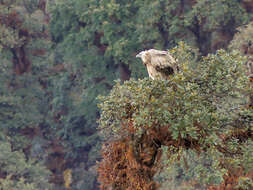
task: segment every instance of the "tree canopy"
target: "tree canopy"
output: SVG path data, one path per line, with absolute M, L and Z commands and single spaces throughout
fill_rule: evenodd
M 229 184 L 232 178 L 237 186 L 248 187 L 253 174 L 246 169 L 251 162 L 250 158 L 252 142 L 248 140 L 251 133 L 251 125 L 253 98 L 251 90 L 252 86 L 247 77 L 252 81 L 251 75 L 253 71 L 252 60 L 252 0 L 187 0 L 134 0 L 102 0 L 0 0 L 0 131 L 1 151 L 7 153 L 0 158 L 0 189 L 74 189 L 97 190 L 99 185 L 97 181 L 98 171 L 101 188 L 110 188 L 102 164 L 110 169 L 113 165 L 122 175 L 127 171 L 130 180 L 136 175 L 134 168 L 139 169 L 138 163 L 148 163 L 148 167 L 142 168 L 148 175 L 140 176 L 140 183 L 133 181 L 129 184 L 134 189 L 143 183 L 145 188 L 149 180 L 150 187 L 159 183 L 161 188 L 184 188 L 187 183 L 205 188 L 229 188 L 224 184 Z M 171 51 L 181 65 L 183 72 L 167 81 L 152 81 L 148 79 L 146 69 L 135 56 L 141 51 L 152 48 Z M 186 168 L 176 162 L 168 167 L 160 167 L 179 155 L 178 160 L 190 159 Z M 115 152 L 122 149 L 128 154 L 119 151 L 112 157 L 109 166 L 105 161 L 106 154 L 111 155 L 111 147 Z M 175 155 L 168 158 L 166 152 L 171 152 L 166 144 L 169 139 Z M 116 183 L 126 184 L 125 176 L 114 183 L 115 187 L 123 187 Z M 98 105 L 98 95 L 105 96 L 100 101 L 105 101 L 99 110 Z M 117 169 L 123 165 L 133 167 L 130 171 Z M 225 151 L 234 152 L 239 151 L 234 158 Z M 224 161 L 223 156 L 228 154 L 229 159 Z M 136 153 L 140 160 L 135 163 Z M 115 167 L 119 160 L 125 161 Z M 129 131 L 127 121 L 131 119 Z M 153 128 L 154 122 L 158 128 Z M 216 160 L 214 151 L 218 155 Z M 98 125 L 103 126 L 101 131 Z
M 99 179 L 101 183 L 101 189 L 158 189 L 153 178 L 159 168 L 166 172 L 167 167 L 172 167 L 172 163 L 183 161 L 186 168 L 189 164 L 189 154 L 207 155 L 211 158 L 209 167 L 204 164 L 209 159 L 199 160 L 197 173 L 184 181 L 194 180 L 199 185 L 191 188 L 196 189 L 219 189 L 214 184 L 228 189 L 229 177 L 240 178 L 230 184 L 234 188 L 241 186 L 246 189 L 252 187 L 252 180 L 250 175 L 252 159 L 248 156 L 252 153 L 252 134 L 253 119 L 252 110 L 248 109 L 246 97 L 252 90 L 249 86 L 249 81 L 246 75 L 244 66 L 246 59 L 237 52 L 228 52 L 221 50 L 196 60 L 196 52 L 182 43 L 176 48 L 171 50 L 178 61 L 180 72 L 172 76 L 170 80 L 159 80 L 143 79 L 126 81 L 122 86 L 118 81 L 108 96 L 102 97 L 100 106 L 102 110 L 99 122 L 102 133 L 108 140 L 103 149 L 103 159 L 100 163 L 99 174 Z M 166 167 L 161 163 L 161 154 L 166 154 L 170 162 L 165 159 Z M 241 170 L 239 177 L 234 171 Z M 232 176 L 226 177 L 230 172 Z

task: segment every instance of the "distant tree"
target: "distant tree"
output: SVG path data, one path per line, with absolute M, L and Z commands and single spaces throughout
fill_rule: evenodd
M 47 39 L 47 34 L 45 30 L 46 26 L 45 27 L 46 21 L 44 20 L 46 16 L 43 11 L 38 5 L 38 1 L 28 1 L 28 0 L 21 2 L 15 0 L 13 1 L 4 1 L 6 0 L 0 2 L 0 18 L 1 16 L 0 25 L 0 46 L 1 52 L 6 54 L 12 57 L 12 65 L 14 72 L 18 75 L 31 71 L 31 57 L 39 57 L 45 55 L 46 51 L 45 52 L 46 43 L 42 43 Z
M 199 58 L 197 51 L 180 42 L 180 45 L 170 51 L 178 60 L 180 71 L 168 80 L 157 80 L 143 79 L 126 81 L 123 85 L 118 82 L 108 96 L 100 97 L 101 117 L 99 121 L 101 133 L 105 138 L 105 142 L 102 148 L 102 160 L 99 164 L 99 180 L 101 184 L 101 189 L 132 189 L 145 190 L 158 189 L 159 185 L 156 180 L 160 182 L 161 188 L 167 189 L 174 186 L 181 187 L 186 183 L 194 189 L 220 189 L 235 188 L 248 189 L 252 187 L 252 158 L 248 155 L 252 154 L 252 141 L 253 111 L 246 107 L 245 95 L 251 91 L 243 65 L 247 60 L 237 52 L 229 53 L 221 49 L 214 54 Z M 176 166 L 176 170 L 182 168 L 177 181 L 166 174 Z
M 28 145 L 18 142 L 20 141 L 27 142 L 27 136 L 31 135 L 34 131 L 39 130 L 41 124 L 45 121 L 46 115 L 49 105 L 45 103 L 50 97 L 45 98 L 47 95 L 45 78 L 47 74 L 47 56 L 50 43 L 46 29 L 46 24 L 43 19 L 45 16 L 43 10 L 38 7 L 38 1 L 12 1 L 0 1 L 0 57 L 1 61 L 0 76 L 0 85 L 1 91 L 0 95 L 1 103 L 0 119 L 1 131 L 7 135 L 12 137 L 10 141 L 15 142 L 11 146 L 17 146 L 20 148 L 24 148 Z M 27 134 L 27 129 L 30 129 L 30 133 Z
M 114 84 L 114 80 L 119 78 L 122 82 L 131 78 L 141 78 L 148 76 L 145 67 L 135 57 L 136 53 L 143 49 L 155 48 L 165 50 L 174 46 L 179 41 L 184 40 L 194 47 L 198 47 L 201 55 L 213 52 L 218 48 L 227 46 L 237 27 L 243 24 L 247 24 L 252 16 L 250 1 L 223 0 L 213 1 L 206 0 L 196 1 L 165 0 L 153 1 L 147 0 L 123 1 L 106 0 L 102 1 L 90 0 L 59 0 L 55 1 L 39 0 L 0 0 L 0 132 L 11 138 L 7 142 L 11 144 L 12 151 L 23 152 L 28 159 L 41 159 L 52 172 L 52 181 L 56 184 L 55 188 L 61 189 L 64 184 L 64 171 L 72 171 L 73 182 L 70 188 L 85 189 L 96 189 L 96 185 L 94 164 L 99 157 L 100 139 L 96 127 L 96 121 L 100 114 L 97 105 L 97 94 L 107 95 Z
M 252 22 L 247 25 L 239 27 L 238 32 L 239 33 L 236 33 L 233 39 L 230 43 L 229 48 L 231 50 L 235 50 L 235 49 L 240 51 L 242 55 L 248 56 L 247 57 L 247 61 L 245 65 L 246 74 L 249 78 L 249 80 L 251 84 L 251 88 L 253 88 L 253 43 L 253 24 Z M 248 106 L 253 107 L 253 94 L 250 94 L 249 97 L 250 101 Z
M 66 139 L 68 146 L 76 153 L 69 151 L 70 157 L 75 156 L 80 158 L 81 154 L 76 154 L 83 150 L 88 150 L 94 153 L 98 146 L 96 142 L 98 137 L 95 129 L 97 125 L 96 121 L 99 116 L 97 95 L 107 95 L 114 84 L 113 80 L 118 79 L 124 81 L 130 78 L 142 78 L 148 75 L 144 66 L 134 57 L 139 51 L 152 48 L 163 50 L 173 47 L 180 41 L 185 41 L 193 47 L 197 47 L 200 50 L 199 55 L 206 55 L 211 52 L 215 52 L 218 48 L 226 48 L 232 38 L 238 26 L 248 23 L 253 13 L 245 5 L 245 1 L 229 0 L 220 0 L 216 1 L 204 0 L 199 1 L 163 0 L 156 1 L 144 0 L 131 1 L 127 0 L 123 1 L 106 0 L 102 1 L 88 0 L 84 1 L 80 0 L 71 1 L 67 0 L 50 1 L 47 8 L 50 14 L 50 34 L 54 43 L 55 61 L 62 63 L 69 72 L 61 77 L 56 83 L 60 85 L 54 89 L 54 114 L 59 122 L 53 125 L 59 130 L 58 134 Z M 89 163 L 94 163 L 95 159 L 91 155 Z
M 27 158 L 41 160 L 52 172 L 51 181 L 56 184 L 55 188 L 64 186 L 64 171 L 69 168 L 74 171 L 79 169 L 81 163 L 86 170 L 78 176 L 72 175 L 75 181 L 80 180 L 84 172 L 90 179 L 88 188 L 96 188 L 95 172 L 87 172 L 95 163 L 99 156 L 98 152 L 99 148 L 99 138 L 95 127 L 96 111 L 96 107 L 89 106 L 90 110 L 85 109 L 89 104 L 83 96 L 88 97 L 95 97 L 95 95 L 89 96 L 90 91 L 84 91 L 85 87 L 89 82 L 84 84 L 83 79 L 83 69 L 77 70 L 75 66 L 63 61 L 61 56 L 61 52 L 55 49 L 56 44 L 52 43 L 51 37 L 49 34 L 49 18 L 46 1 L 42 0 L 26 0 L 22 1 L 1 1 L 0 4 L 0 71 L 0 131 L 6 135 L 11 137 L 9 141 L 14 149 L 24 153 Z M 94 119 L 89 120 L 83 116 Z
M 11 146 L 10 152 L 20 152 L 13 154 L 13 160 L 18 159 L 18 154 L 20 153 L 22 158 L 21 162 L 16 162 L 17 167 L 23 167 L 22 164 L 28 160 L 35 160 L 28 163 L 29 167 L 39 161 L 43 169 L 42 164 L 49 166 L 48 162 L 51 154 L 56 150 L 47 151 L 51 148 L 49 141 L 53 142 L 60 138 L 55 135 L 57 130 L 53 126 L 54 120 L 50 115 L 52 108 L 51 103 L 53 99 L 52 94 L 54 75 L 61 71 L 55 70 L 53 56 L 50 52 L 51 44 L 47 29 L 48 21 L 48 16 L 45 11 L 45 7 L 40 4 L 43 1 L 32 1 L 28 0 L 22 1 L 12 1 L 0 1 L 0 45 L 0 92 L 0 133 L 9 137 L 7 145 L 6 143 L 2 146 Z M 8 185 L 3 189 L 9 189 L 13 188 L 26 189 L 31 188 L 36 189 L 43 188 L 28 182 L 21 180 L 26 177 L 27 173 L 18 176 L 8 177 L 9 170 L 3 177 L 9 180 Z M 12 162 L 7 162 L 5 167 L 11 167 Z M 33 169 L 38 169 L 39 173 L 40 166 Z M 7 180 L 2 182 L 7 185 Z M 20 180 L 20 184 L 14 185 Z M 55 174 L 47 177 L 54 177 Z M 43 171 L 41 177 L 43 181 Z
M 213 1 L 207 0 L 195 1 L 165 0 L 153 1 L 147 0 L 127 1 L 118 1 L 106 0 L 102 1 L 88 0 L 87 1 L 77 0 L 73 1 L 61 0 L 59 1 L 52 1 L 48 7 L 50 14 L 50 32 L 59 56 L 63 58 L 61 61 L 73 68 L 78 77 L 82 76 L 85 88 L 83 109 L 87 125 L 94 125 L 98 115 L 98 111 L 96 106 L 97 102 L 96 98 L 98 94 L 106 94 L 113 85 L 113 80 L 119 78 L 124 81 L 131 77 L 140 78 L 147 76 L 144 66 L 135 58 L 136 53 L 141 50 L 153 48 L 164 50 L 172 47 L 178 42 L 183 40 L 192 46 L 198 48 L 201 54 L 206 54 L 210 52 L 214 52 L 220 48 L 226 48 L 230 40 L 232 39 L 237 27 L 245 23 L 249 23 L 251 12 L 247 11 L 243 3 L 236 0 L 223 0 Z
M 0 160 L 0 190 L 11 190 L 9 189 L 17 190 L 21 189 L 32 190 L 38 190 L 43 189 L 48 190 L 52 189 L 52 185 L 49 183 L 50 175 L 50 171 L 44 166 L 42 162 L 38 162 L 32 159 L 27 159 L 25 155 L 22 151 L 14 150 L 13 149 L 10 142 L 8 137 L 2 133 L 0 133 L 0 149 L 1 153 Z

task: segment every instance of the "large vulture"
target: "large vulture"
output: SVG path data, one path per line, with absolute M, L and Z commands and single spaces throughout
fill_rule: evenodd
M 171 75 L 178 71 L 178 66 L 177 68 L 176 60 L 171 56 L 169 52 L 165 51 L 155 50 L 156 49 L 152 49 L 144 51 L 143 51 L 135 56 L 141 58 L 143 63 L 146 67 L 150 78 L 154 80 L 155 79 L 168 79 L 170 75 Z

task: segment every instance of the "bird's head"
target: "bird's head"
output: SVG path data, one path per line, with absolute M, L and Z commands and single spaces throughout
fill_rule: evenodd
M 140 53 L 136 55 L 137 58 L 141 58 L 144 64 L 146 61 L 145 56 L 147 51 L 141 51 Z

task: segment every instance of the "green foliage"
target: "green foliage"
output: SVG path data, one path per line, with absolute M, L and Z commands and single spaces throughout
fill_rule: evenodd
M 45 23 L 43 19 L 45 16 L 42 10 L 38 10 L 38 1 L 30 1 L 26 0 L 21 3 L 17 1 L 11 1 L 9 6 L 7 2 L 1 2 L 0 5 L 1 24 L 0 29 L 0 51 L 12 50 L 19 47 L 25 46 L 29 46 L 29 51 L 35 50 L 33 45 L 37 41 L 39 41 L 41 47 L 45 47 L 47 44 L 45 38 L 43 41 L 39 38 L 43 38 L 43 33 L 46 28 Z M 29 40 L 27 40 L 31 38 L 33 39 L 33 43 Z M 40 47 L 36 46 L 34 47 L 38 49 Z M 31 52 L 30 56 L 34 57 Z
M 223 180 L 223 174 L 227 171 L 228 167 L 243 167 L 245 173 L 250 170 L 248 164 L 252 162 L 250 149 L 252 141 L 246 136 L 244 141 L 240 135 L 240 131 L 247 133 L 252 130 L 252 110 L 248 110 L 246 107 L 247 102 L 245 96 L 250 92 L 249 83 L 246 75 L 244 65 L 247 59 L 241 56 L 239 52 L 234 51 L 230 53 L 220 49 L 216 54 L 210 54 L 202 58 L 198 58 L 198 52 L 181 42 L 179 46 L 169 51 L 177 58 L 180 71 L 168 80 L 152 80 L 147 78 L 136 80 L 132 79 L 122 84 L 118 81 L 108 96 L 99 97 L 102 103 L 99 106 L 101 110 L 101 116 L 99 120 L 99 126 L 102 131 L 101 134 L 108 140 L 120 139 L 129 135 L 137 142 L 147 133 L 149 128 L 161 128 L 167 125 L 173 141 L 174 139 L 179 143 L 183 141 L 189 141 L 190 145 L 171 145 L 168 149 L 169 160 L 164 159 L 164 164 L 172 169 L 179 158 L 178 164 L 185 165 L 191 164 L 186 169 L 182 168 L 184 175 L 181 180 L 189 181 L 193 180 L 204 187 L 211 184 L 220 184 Z M 193 152 L 186 152 L 189 147 L 199 153 L 199 151 L 203 152 L 199 157 Z M 129 129 L 130 125 L 134 126 L 136 133 L 129 134 Z M 222 167 L 222 159 L 225 163 Z
M 23 3 L 16 1 L 10 2 L 0 2 L 1 29 L 7 32 L 0 32 L 4 37 L 0 39 L 0 43 L 2 48 L 0 51 L 1 66 L 0 79 L 0 107 L 0 118 L 1 132 L 11 137 L 12 146 L 20 148 L 25 148 L 30 142 L 24 134 L 24 130 L 28 128 L 31 130 L 38 129 L 40 124 L 46 121 L 47 113 L 49 108 L 48 101 L 51 97 L 47 97 L 47 93 L 43 88 L 42 84 L 47 76 L 49 66 L 46 58 L 49 55 L 46 51 L 50 48 L 50 43 L 48 39 L 45 39 L 45 33 L 43 33 L 42 28 L 45 27 L 43 22 L 38 22 L 38 17 L 44 18 L 41 10 L 33 9 L 28 10 L 24 3 L 28 3 L 27 1 L 23 1 Z M 39 3 L 34 1 L 29 3 L 30 6 L 34 6 Z M 9 40 L 8 36 L 18 38 Z
M 26 0 L 24 1 L 12 1 L 12 3 L 1 1 L 0 18 L 0 44 L 1 48 L 0 57 L 1 58 L 0 65 L 0 123 L 1 127 L 0 132 L 11 137 L 9 141 L 15 150 L 23 150 L 27 158 L 35 158 L 39 159 L 46 164 L 48 168 L 52 170 L 52 176 L 51 180 L 56 183 L 54 180 L 56 175 L 65 169 L 65 165 L 72 166 L 69 160 L 77 167 L 81 162 L 85 163 L 85 169 L 94 164 L 99 157 L 99 138 L 95 128 L 96 124 L 97 113 L 96 106 L 89 105 L 91 101 L 95 101 L 96 94 L 104 91 L 106 85 L 102 83 L 96 91 L 84 90 L 90 83 L 94 86 L 92 74 L 84 82 L 83 77 L 85 69 L 76 67 L 72 62 L 63 62 L 62 53 L 58 48 L 54 49 L 56 45 L 53 44 L 48 33 L 48 21 L 49 16 L 41 4 L 45 1 L 36 1 Z M 20 181 L 20 189 L 38 188 L 35 185 L 25 186 Z M 57 155 L 59 149 L 55 148 L 54 142 L 59 141 L 60 151 L 60 156 Z M 51 167 L 52 163 L 60 157 L 60 161 L 57 166 Z M 17 180 L 10 178 L 10 185 L 14 187 Z M 90 187 L 94 187 L 95 182 L 90 182 Z M 90 175 L 95 179 L 96 173 Z M 99 73 L 97 77 L 96 80 L 100 80 Z M 7 189 L 12 188 L 8 185 Z M 83 55 L 81 58 L 86 59 Z M 7 180 L 5 182 L 7 186 Z
M 97 118 L 96 98 L 98 94 L 106 94 L 113 85 L 113 80 L 119 78 L 123 81 L 130 77 L 137 78 L 142 78 L 147 76 L 144 66 L 137 61 L 135 56 L 138 51 L 149 48 L 167 49 L 172 47 L 178 42 L 182 40 L 186 41 L 191 45 L 199 48 L 201 54 L 206 54 L 211 51 L 214 52 L 217 48 L 226 47 L 235 32 L 236 27 L 249 21 L 250 16 L 238 1 L 224 0 L 215 1 L 203 0 L 194 2 L 192 1 L 166 0 L 152 1 L 148 0 L 142 1 L 138 0 L 134 2 L 130 1 L 116 1 L 112 0 L 98 1 L 93 0 L 83 1 L 79 0 L 73 1 L 59 0 L 51 3 L 48 7 L 51 16 L 50 27 L 50 32 L 53 40 L 56 44 L 55 48 L 64 63 L 80 74 L 85 85 L 84 111 L 85 119 L 92 126 Z
M 1 154 L 0 159 L 0 168 L 1 166 L 0 173 L 0 189 L 4 190 L 8 190 L 12 189 L 16 190 L 21 189 L 32 190 L 36 190 L 43 189 L 48 190 L 52 188 L 49 182 L 50 172 L 42 163 L 31 159 L 27 160 L 24 153 L 19 150 L 13 150 L 5 135 L 5 138 L 1 138 L 0 149 Z
M 181 70 L 178 75 L 172 76 L 170 80 L 165 81 L 146 79 L 133 80 L 127 81 L 122 85 L 118 81 L 112 90 L 109 96 L 103 97 L 99 97 L 104 104 L 100 104 L 102 111 L 100 122 L 100 127 L 110 129 L 121 132 L 121 127 L 120 123 L 128 122 L 129 118 L 133 119 L 135 126 L 151 126 L 154 124 L 165 125 L 170 124 L 175 137 L 180 133 L 182 137 L 189 135 L 196 140 L 200 137 L 194 133 L 198 130 L 194 124 L 195 120 L 204 125 L 207 134 L 211 135 L 210 130 L 215 130 L 219 126 L 217 122 L 222 118 L 227 119 L 228 114 L 232 118 L 234 110 L 243 109 L 243 96 L 240 92 L 247 92 L 247 78 L 243 73 L 243 66 L 245 59 L 240 56 L 238 52 L 228 53 L 223 50 L 218 51 L 215 55 L 209 55 L 201 59 L 195 66 L 191 66 L 192 61 L 185 56 L 192 56 L 186 51 L 190 48 L 183 44 L 176 49 L 171 50 L 172 53 L 176 51 L 180 52 L 183 50 L 187 53 L 181 54 L 178 58 L 179 66 Z
M 248 56 L 248 60 L 247 69 L 248 74 L 252 74 L 253 73 L 252 58 L 253 50 L 252 46 L 253 30 L 253 23 L 251 22 L 247 25 L 245 25 L 238 28 L 238 33 L 236 33 L 233 39 L 230 43 L 229 48 L 231 50 L 238 50 L 244 55 Z
M 62 56 L 65 63 L 67 67 L 73 68 L 73 74 L 77 76 L 79 83 L 81 83 L 80 89 L 85 88 L 83 95 L 83 101 L 80 102 L 83 108 L 83 114 L 88 125 L 93 127 L 97 117 L 97 113 L 96 104 L 97 104 L 96 97 L 98 94 L 107 92 L 108 86 L 111 86 L 114 75 L 110 70 L 114 66 L 109 64 L 111 58 L 104 58 L 98 54 L 96 47 L 90 45 L 95 38 L 95 30 L 88 24 L 86 29 L 80 27 L 81 23 L 85 24 L 86 21 L 81 21 L 84 19 L 90 19 L 84 15 L 81 17 L 80 13 L 84 14 L 82 9 L 87 9 L 88 4 L 87 2 L 79 6 L 80 2 L 69 2 L 63 3 L 62 4 L 60 0 L 56 5 L 52 7 L 51 33 L 54 41 L 58 43 L 57 50 L 59 56 Z M 79 7 L 75 11 L 74 7 Z M 87 20 L 88 23 L 92 21 Z
M 83 156 L 80 152 L 80 149 L 85 149 L 89 151 L 94 147 L 99 146 L 99 138 L 93 123 L 89 123 L 96 119 L 96 115 L 94 115 L 93 111 L 96 107 L 91 107 L 91 109 L 87 110 L 88 106 L 86 102 L 89 97 L 89 93 L 85 89 L 85 85 L 82 80 L 82 76 L 78 76 L 73 80 L 68 72 L 58 76 L 57 75 L 57 80 L 53 80 L 53 85 L 54 89 L 52 91 L 53 95 L 52 104 L 52 109 L 50 112 L 50 117 L 55 118 L 56 121 L 51 121 L 50 125 L 55 131 L 57 136 L 66 141 L 64 142 L 65 146 L 73 151 L 67 153 L 67 157 L 75 158 L 79 159 Z M 94 153 L 90 156 L 94 158 L 94 160 L 88 164 L 95 162 L 95 158 L 99 158 L 98 151 L 91 151 Z M 86 117 L 90 117 L 90 120 L 87 120 Z
M 193 23 L 194 21 L 194 16 L 201 25 L 203 23 L 202 27 L 204 32 L 210 32 L 214 30 L 215 29 L 222 29 L 226 30 L 226 28 L 234 28 L 230 26 L 232 23 L 235 27 L 237 24 L 237 26 L 248 21 L 247 14 L 243 7 L 242 6 L 239 1 L 234 0 L 230 1 L 224 0 L 213 1 L 207 0 L 199 0 L 198 3 L 193 6 L 193 11 L 192 9 L 191 14 L 187 15 L 188 17 L 186 21 L 188 23 Z
M 83 162 L 85 168 L 89 168 L 99 157 L 100 139 L 96 130 L 96 121 L 99 116 L 97 95 L 107 95 L 117 79 L 124 81 L 133 78 L 142 78 L 148 75 L 145 68 L 134 56 L 140 51 L 149 48 L 166 49 L 171 48 L 181 40 L 186 41 L 192 46 L 200 48 L 200 52 L 191 49 L 183 45 L 171 51 L 181 64 L 182 72 L 168 81 L 164 82 L 145 79 L 138 81 L 132 80 L 121 86 L 119 81 L 113 91 L 116 95 L 118 89 L 123 91 L 120 97 L 110 94 L 116 99 L 107 105 L 108 113 L 113 113 L 113 117 L 103 116 L 108 125 L 114 125 L 111 131 L 106 129 L 102 132 L 120 135 L 121 130 L 119 117 L 132 114 L 135 120 L 135 127 L 139 130 L 138 137 L 146 131 L 141 129 L 143 124 L 151 126 L 155 123 L 170 124 L 174 139 L 178 137 L 184 138 L 201 139 L 208 145 L 218 138 L 217 131 L 226 134 L 233 133 L 234 121 L 245 124 L 245 130 L 249 129 L 251 124 L 252 112 L 241 108 L 246 100 L 244 97 L 249 93 L 244 77 L 240 76 L 239 66 L 244 58 L 238 57 L 236 53 L 228 54 L 222 51 L 202 59 L 200 55 L 215 51 L 218 47 L 226 47 L 233 35 L 236 27 L 249 22 L 252 14 L 243 7 L 241 1 L 231 0 L 220 0 L 216 1 L 202 0 L 196 1 L 162 0 L 155 1 L 145 0 L 130 1 L 106 0 L 102 1 L 92 0 L 57 0 L 53 1 L 39 0 L 1 0 L 0 6 L 0 133 L 11 138 L 3 144 L 7 148 L 11 144 L 12 148 L 7 151 L 14 157 L 21 158 L 22 162 L 17 162 L 17 167 L 32 165 L 30 161 L 37 144 L 43 146 L 38 150 L 46 153 L 42 158 L 46 162 L 50 162 L 47 157 L 50 151 L 54 154 L 53 146 L 36 141 L 39 139 L 52 143 L 56 141 L 65 147 L 63 160 L 66 165 L 77 167 Z M 38 189 L 37 184 L 25 176 L 13 174 L 4 176 L 2 183 L 5 189 Z M 72 184 L 78 189 L 84 188 L 89 189 L 95 188 L 95 174 L 86 173 L 87 179 L 82 187 Z M 250 164 L 248 149 L 252 146 L 248 141 L 243 150 L 245 156 L 240 157 L 247 168 Z M 236 38 L 232 44 L 241 45 L 241 41 L 250 42 L 250 31 L 241 32 L 245 38 Z M 206 136 L 201 136 L 193 122 L 201 115 L 199 121 L 205 126 L 201 130 Z M 234 151 L 238 142 L 229 138 L 229 150 Z M 242 185 L 248 184 L 247 179 L 242 179 Z M 82 177 L 75 176 L 75 182 L 81 180 Z M 129 108 L 128 112 L 124 111 L 125 107 Z M 231 67 L 231 63 L 239 67 Z M 210 62 L 217 66 L 210 66 Z M 118 110 L 111 107 L 117 106 Z M 26 161 L 21 155 L 26 156 Z
M 184 23 L 189 32 L 193 34 L 198 47 L 202 53 L 207 53 L 211 51 L 213 52 L 220 48 L 226 48 L 226 47 L 236 31 L 236 27 L 249 22 L 250 16 L 242 6 L 242 4 L 236 0 L 221 0 L 215 1 L 205 0 L 201 0 L 194 4 L 190 12 L 185 14 L 185 18 Z
M 168 158 L 167 154 L 163 154 L 162 163 L 169 167 L 165 169 L 164 168 L 155 176 L 155 180 L 161 184 L 160 190 L 166 190 L 166 189 L 170 190 L 174 189 L 178 190 L 187 189 L 206 189 L 206 184 L 220 184 L 223 180 L 223 175 L 227 172 L 219 166 L 219 161 L 216 159 L 218 155 L 222 155 L 218 152 L 212 152 L 197 154 L 190 150 L 186 150 L 188 151 L 184 151 L 179 161 L 176 161 L 175 155 Z M 161 147 L 164 149 L 164 153 L 168 151 L 168 147 Z M 198 184 L 199 185 L 194 187 L 194 184 Z

